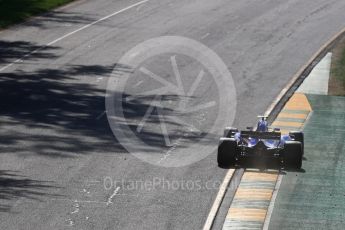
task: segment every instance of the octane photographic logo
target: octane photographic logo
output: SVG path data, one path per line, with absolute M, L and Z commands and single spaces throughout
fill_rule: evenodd
M 106 106 L 107 116 L 111 129 L 117 140 L 129 153 L 146 162 L 165 167 L 182 167 L 196 162 L 203 159 L 215 151 L 224 126 L 232 124 L 236 111 L 236 92 L 232 76 L 227 67 L 216 53 L 204 45 L 189 38 L 173 36 L 164 36 L 151 39 L 141 43 L 125 53 L 116 65 L 108 82 L 106 97 Z

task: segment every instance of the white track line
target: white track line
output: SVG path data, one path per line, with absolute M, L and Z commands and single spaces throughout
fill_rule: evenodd
M 303 72 L 321 53 L 324 50 L 334 41 L 341 35 L 345 32 L 345 28 L 340 31 L 340 32 L 336 34 L 326 43 L 310 58 L 306 64 L 302 66 L 299 70 L 292 78 L 271 104 L 265 113 L 266 116 L 270 115 L 281 99 L 283 98 L 286 93 L 293 85 L 299 78 Z M 218 210 L 221 203 L 218 203 L 218 196 L 220 196 L 221 192 L 222 191 L 219 191 L 216 199 L 212 207 L 209 215 L 203 229 L 207 230 L 211 229 L 215 216 L 216 215 Z M 279 175 L 277 179 L 282 180 L 283 176 L 284 175 Z M 229 173 L 229 170 L 224 179 L 223 183 L 225 182 Z M 267 229 L 269 225 L 269 220 L 267 221 L 265 219 L 265 223 L 267 222 Z M 222 200 L 225 194 L 225 190 L 223 195 L 223 194 L 220 199 Z M 273 213 L 274 204 L 273 202 L 272 207 L 272 211 Z M 214 209 L 216 210 L 213 217 L 213 215 Z M 213 219 L 209 220 L 210 219 L 212 215 Z M 270 215 L 265 217 L 270 218 Z M 280 186 L 280 181 L 278 185 L 279 187 Z M 277 187 L 277 191 L 280 189 Z M 216 208 L 215 205 L 219 205 Z M 231 178 L 230 176 L 229 181 Z
M 228 170 L 222 183 L 215 200 L 210 211 L 206 221 L 204 225 L 203 230 L 210 230 L 212 226 L 217 213 L 219 209 L 228 187 L 232 177 L 235 171 L 234 169 L 229 169 L 231 170 Z
M 320 48 L 306 63 L 299 69 L 285 87 L 279 94 L 267 110 L 265 114 L 266 116 L 270 114 L 273 110 L 275 107 L 287 92 L 299 78 L 307 67 L 311 65 L 322 52 L 323 51 L 329 46 L 339 37 L 343 34 L 345 33 L 345 29 L 344 27 L 341 31 L 336 34 L 331 38 L 322 46 Z
M 314 62 L 318 56 L 340 36 L 345 33 L 345 28 L 344 28 L 328 40 L 324 45 L 320 47 L 318 51 L 309 59 L 307 63 L 302 66 L 299 70 L 288 83 L 285 87 L 276 98 L 270 106 L 266 112 L 266 115 L 269 115 L 285 94 L 293 85 L 299 78 L 302 74 L 304 70 Z M 278 179 L 273 196 L 272 197 L 268 212 L 267 213 L 264 224 L 263 229 L 266 230 L 268 229 L 270 222 L 271 216 L 273 212 L 276 197 L 280 187 L 283 176 L 284 175 L 280 175 L 279 174 Z
M 267 215 L 266 213 L 265 221 L 263 226 L 263 230 L 268 230 L 268 229 L 270 222 L 274 207 L 276 198 L 278 194 L 281 183 L 283 176 L 282 174 L 279 174 L 276 183 L 275 188 L 273 192 L 269 207 L 268 208 Z
M 0 72 L 1 72 L 8 68 L 12 66 L 16 63 L 21 62 L 27 57 L 28 57 L 37 52 L 58 42 L 64 39 L 69 37 L 74 34 L 86 29 L 98 23 L 108 19 L 123 12 L 142 4 L 146 3 L 147 2 L 151 0 L 144 0 L 139 2 L 138 2 L 122 9 L 106 16 L 102 18 L 84 26 L 78 29 L 64 35 L 48 43 L 42 47 L 39 48 L 27 54 L 7 65 L 1 68 L 0 67 Z
M 336 34 L 331 38 L 322 46 L 320 48 L 308 61 L 305 65 L 302 66 L 299 70 L 293 77 L 286 86 L 280 93 L 270 106 L 268 110 L 266 111 L 266 115 L 269 115 L 285 94 L 293 85 L 299 78 L 302 74 L 304 70 L 314 62 L 318 56 L 340 36 L 345 33 L 345 29 L 344 27 L 341 31 Z M 281 182 L 283 175 L 279 175 L 278 178 L 274 193 L 272 197 L 268 212 L 266 216 L 263 228 L 265 230 L 267 230 L 269 226 L 270 222 L 271 216 L 273 212 L 275 201 Z

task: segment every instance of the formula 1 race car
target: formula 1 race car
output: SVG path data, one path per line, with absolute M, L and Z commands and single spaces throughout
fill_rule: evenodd
M 220 138 L 217 161 L 219 166 L 231 166 L 238 165 L 241 159 L 254 159 L 271 161 L 276 158 L 283 168 L 288 168 L 301 169 L 304 150 L 304 137 L 302 132 L 296 131 L 291 132 L 287 135 L 282 135 L 279 128 L 270 129 L 266 121 L 267 117 L 263 116 L 258 116 L 260 119 L 255 130 L 249 126 L 246 131 L 238 131 L 238 129 L 229 127 L 224 130 L 224 137 Z

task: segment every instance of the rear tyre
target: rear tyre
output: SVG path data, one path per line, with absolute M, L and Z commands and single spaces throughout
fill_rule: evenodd
M 236 162 L 236 157 L 239 151 L 238 148 L 236 140 L 233 138 L 221 138 L 219 143 L 218 150 L 217 161 L 219 166 L 234 166 Z
M 235 134 L 236 132 L 237 134 L 238 130 L 237 128 L 230 127 L 226 127 L 224 130 L 223 138 L 224 137 L 229 138 L 233 138 Z
M 291 131 L 289 134 L 289 135 L 293 140 L 301 142 L 302 146 L 302 155 L 304 155 L 304 136 L 303 132 L 297 131 Z
M 286 168 L 301 169 L 302 165 L 302 146 L 301 142 L 297 141 L 287 141 L 284 146 L 284 165 Z

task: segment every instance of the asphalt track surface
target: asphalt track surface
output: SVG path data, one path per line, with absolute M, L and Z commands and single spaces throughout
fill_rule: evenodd
M 118 59 L 133 46 L 150 38 L 166 35 L 184 36 L 201 42 L 216 52 L 228 67 L 233 76 L 237 92 L 237 108 L 234 126 L 243 127 L 254 122 L 257 114 L 262 114 L 294 74 L 324 42 L 345 26 L 345 2 L 340 0 L 331 1 L 313 0 L 303 1 L 291 0 L 239 1 L 209 0 L 161 1 L 153 0 L 115 15 L 60 40 L 55 40 L 67 34 L 136 3 L 135 1 L 78 1 L 65 8 L 0 33 L 0 63 L 2 68 L 26 54 L 54 41 L 52 45 L 38 51 L 0 72 L 1 90 L 0 171 L 0 229 L 198 229 L 202 228 L 218 189 L 131 189 L 115 186 L 108 190 L 103 187 L 103 179 L 107 177 L 120 181 L 151 181 L 155 178 L 163 178 L 168 181 L 222 181 L 227 170 L 216 167 L 216 153 L 196 163 L 184 167 L 172 168 L 161 167 L 146 163 L 127 153 L 114 138 L 105 116 L 101 116 L 105 108 L 104 98 L 107 81 Z M 211 87 L 209 91 L 211 97 L 218 94 Z

